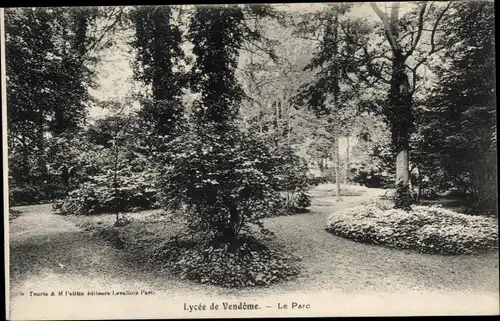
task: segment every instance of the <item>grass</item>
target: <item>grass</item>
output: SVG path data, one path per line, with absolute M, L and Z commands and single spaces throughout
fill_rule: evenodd
M 342 314 L 348 311 L 343 307 L 353 307 L 356 314 L 360 311 L 373 315 L 368 306 L 380 306 L 387 314 L 392 302 L 400 300 L 446 314 L 459 307 L 465 311 L 491 311 L 498 303 L 499 282 L 498 251 L 474 256 L 454 256 L 428 255 L 363 244 L 332 235 L 323 229 L 328 215 L 335 211 L 365 202 L 381 192 L 369 188 L 363 196 L 345 197 L 343 201 L 326 203 L 333 196 L 312 189 L 313 205 L 310 213 L 264 219 L 264 226 L 273 231 L 276 237 L 273 244 L 301 258 L 299 263 L 300 273 L 296 279 L 279 283 L 268 287 L 255 287 L 240 289 L 228 289 L 181 279 L 168 271 L 150 267 L 140 260 L 141 253 L 130 253 L 117 249 L 91 232 L 76 226 L 73 222 L 89 226 L 89 220 L 100 226 L 112 227 L 114 220 L 114 214 L 89 217 L 61 216 L 53 213 L 50 205 L 15 207 L 24 214 L 9 223 L 10 241 L 10 310 L 15 319 L 29 320 L 39 318 L 40 311 L 52 311 L 45 319 L 68 319 L 77 315 L 91 315 L 96 319 L 104 318 L 97 309 L 88 310 L 82 306 L 78 310 L 70 309 L 71 313 L 61 315 L 60 300 L 35 300 L 28 296 L 20 296 L 19 292 L 42 291 L 49 289 L 102 290 L 123 290 L 140 289 L 156 291 L 157 307 L 143 310 L 135 297 L 128 304 L 121 300 L 105 300 L 105 311 L 111 311 L 119 317 L 128 319 L 132 315 L 165 318 L 164 298 L 190 303 L 194 297 L 201 302 L 213 302 L 231 300 L 255 302 L 264 297 L 266 302 L 290 302 L 302 299 L 318 308 L 326 295 L 333 304 L 325 308 L 333 308 Z M 177 232 L 174 224 L 170 223 L 167 215 L 162 216 L 160 211 L 148 211 L 126 215 L 136 219 L 119 230 L 134 239 L 126 239 L 144 247 Z M 396 314 L 407 313 L 407 304 L 392 312 Z

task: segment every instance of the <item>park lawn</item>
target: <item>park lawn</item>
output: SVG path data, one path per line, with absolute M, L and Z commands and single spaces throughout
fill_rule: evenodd
M 357 205 L 381 194 L 384 190 L 368 189 L 359 196 L 344 196 L 340 201 L 336 200 L 331 189 L 320 185 L 311 191 L 313 202 L 310 213 L 264 219 L 264 226 L 273 232 L 276 238 L 270 246 L 278 246 L 293 254 L 299 258 L 300 275 L 295 279 L 266 288 L 250 288 L 234 290 L 210 287 L 212 291 L 222 294 L 247 295 L 262 295 L 292 291 L 322 290 L 346 293 L 374 292 L 385 293 L 412 291 L 446 291 L 493 293 L 498 293 L 498 251 L 474 256 L 449 256 L 420 254 L 412 251 L 393 250 L 379 246 L 362 244 L 335 236 L 324 230 L 327 216 L 334 211 Z M 161 209 L 128 214 L 134 219 L 129 225 L 119 228 L 126 243 L 131 244 L 132 259 L 145 260 L 145 249 L 176 233 L 182 228 L 167 215 L 160 217 Z M 64 217 L 82 226 L 91 226 L 110 227 L 114 221 L 114 214 L 108 214 L 91 217 Z

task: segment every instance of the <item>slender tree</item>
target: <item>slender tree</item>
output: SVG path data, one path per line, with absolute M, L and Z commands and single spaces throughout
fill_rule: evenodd
M 329 123 L 329 128 L 333 137 L 333 146 L 335 161 L 336 197 L 340 200 L 340 162 L 339 143 L 342 130 L 346 128 L 346 123 L 353 115 L 353 111 L 348 102 L 355 97 L 356 85 L 346 76 L 357 62 L 353 54 L 356 50 L 348 39 L 363 37 L 365 30 L 349 22 L 341 22 L 341 18 L 349 12 L 350 5 L 329 5 L 322 11 L 313 15 L 317 20 L 321 22 L 319 26 L 311 26 L 310 17 L 306 16 L 305 21 L 298 25 L 298 34 L 304 37 L 316 36 L 319 43 L 318 50 L 310 63 L 306 66 L 306 70 L 319 69 L 317 77 L 302 87 L 296 97 L 297 102 L 306 104 L 312 109 L 316 111 L 318 117 L 325 117 Z M 342 24 L 355 28 L 354 32 L 348 31 Z

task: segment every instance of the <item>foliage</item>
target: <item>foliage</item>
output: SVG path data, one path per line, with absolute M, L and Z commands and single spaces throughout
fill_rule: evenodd
M 80 158 L 87 161 L 78 171 L 82 176 L 76 189 L 72 190 L 65 199 L 55 204 L 55 209 L 63 214 L 75 214 L 80 215 L 97 214 L 107 212 L 116 212 L 151 208 L 158 206 L 156 202 L 157 192 L 155 180 L 156 175 L 155 168 L 150 165 L 150 160 L 143 152 L 138 140 L 135 144 L 126 145 L 132 141 L 131 137 L 140 135 L 141 129 L 136 126 L 139 118 L 135 114 L 125 115 L 115 114 L 99 120 L 88 132 L 87 141 L 94 141 L 90 145 L 94 148 L 81 152 Z
M 190 228 L 197 232 L 201 231 L 212 233 L 214 237 L 223 237 L 229 242 L 236 237 L 245 224 L 254 223 L 274 209 L 269 200 L 279 197 L 276 193 L 277 184 L 273 180 L 273 168 L 269 161 L 271 155 L 265 145 L 255 137 L 243 135 L 238 129 L 234 128 L 222 132 L 207 124 L 202 127 L 196 126 L 186 133 L 168 144 L 168 152 L 165 156 L 165 162 L 160 176 L 162 196 L 165 206 L 170 209 L 180 209 L 184 207 L 185 213 L 189 216 Z
M 238 288 L 252 286 L 267 286 L 283 280 L 288 280 L 297 275 L 298 269 L 291 264 L 292 258 L 275 249 L 271 249 L 254 238 L 247 236 L 242 236 L 234 244 L 222 243 L 213 243 L 208 245 L 187 239 L 174 237 L 158 247 L 153 253 L 149 260 L 168 268 L 183 279 L 193 280 L 203 283 L 233 288 Z
M 393 181 L 395 176 L 394 169 L 391 162 L 394 158 L 392 153 L 390 147 L 384 144 L 375 143 L 368 152 L 366 159 L 361 159 L 352 163 L 350 168 L 353 182 L 361 184 L 370 187 L 379 188 L 383 187 L 386 188 L 394 185 Z
M 409 185 L 402 184 L 398 184 L 395 191 L 395 195 L 406 195 L 406 197 L 396 197 L 394 198 L 395 208 L 404 210 L 409 211 L 411 210 L 412 200 L 411 198 Z
M 479 216 L 472 216 L 458 213 L 435 206 L 422 206 L 414 205 L 411 211 L 392 209 L 390 203 L 374 203 L 366 205 L 359 206 L 333 213 L 328 219 L 326 230 L 333 234 L 361 242 L 379 244 L 393 248 L 406 249 L 411 249 L 426 253 L 453 254 L 470 254 L 495 249 L 498 245 L 498 226 L 496 221 L 490 218 Z
M 140 115 L 148 123 L 152 125 L 154 135 L 170 135 L 181 124 L 183 112 L 182 98 L 183 90 L 186 86 L 186 76 L 181 63 L 184 58 L 184 53 L 181 47 L 182 41 L 182 31 L 174 18 L 175 10 L 172 6 L 145 6 L 132 9 L 130 16 L 135 28 L 135 37 L 131 44 L 136 50 L 135 70 L 135 77 L 150 88 L 151 94 L 143 99 Z
M 271 149 L 270 154 L 271 156 L 268 161 L 272 167 L 276 190 L 284 193 L 283 207 L 282 212 L 299 211 L 297 212 L 303 211 L 310 206 L 310 196 L 307 192 L 309 188 L 310 179 L 307 174 L 308 167 L 304 160 L 296 154 L 294 150 L 289 145 L 282 145 Z
M 70 190 L 78 187 L 78 185 L 86 180 L 88 176 L 96 174 L 100 163 L 99 152 L 99 147 L 89 142 L 86 131 L 78 131 L 78 135 L 68 134 L 62 134 L 58 136 L 47 138 L 45 154 L 46 160 L 46 173 L 38 173 L 28 180 L 22 177 L 23 173 L 23 156 L 21 151 L 15 150 L 9 153 L 10 186 L 9 191 L 9 202 L 11 206 L 16 205 L 29 204 L 52 201 L 65 197 Z M 37 168 L 35 164 L 28 163 L 31 169 Z M 29 162 L 36 162 L 30 155 Z
M 245 35 L 242 27 L 244 19 L 244 12 L 237 6 L 229 6 L 224 8 L 208 6 L 199 6 L 192 18 L 188 33 L 188 39 L 194 44 L 193 51 L 196 57 L 190 76 L 192 90 L 201 94 L 201 98 L 194 103 L 194 120 L 201 123 L 208 121 L 223 125 L 227 122 L 232 122 L 236 117 L 243 93 L 241 87 L 235 80 L 235 71 L 237 66 L 238 50 L 242 46 Z
M 15 8 L 6 10 L 6 53 L 12 58 L 7 61 L 7 71 L 9 91 L 9 115 L 11 134 L 20 134 L 19 125 L 27 129 L 31 122 L 35 127 L 41 122 L 47 123 L 51 132 L 58 133 L 78 126 L 85 116 L 85 103 L 88 98 L 88 85 L 92 83 L 94 75 L 92 64 L 96 62 L 97 57 L 87 54 L 87 48 L 94 39 L 88 35 L 87 31 L 95 21 L 97 13 L 95 8 L 80 8 L 72 10 L 65 10 L 61 8 Z M 45 83 L 46 79 L 50 79 L 50 83 Z M 38 83 L 46 85 L 33 86 Z M 42 131 L 46 128 L 37 128 Z
M 88 90 L 95 87 L 95 67 L 100 57 L 95 50 L 101 41 L 97 38 L 99 28 L 97 21 L 101 11 L 96 8 L 40 8 L 12 8 L 5 10 L 5 44 L 6 54 L 10 57 L 6 62 L 6 75 L 8 107 L 8 137 L 9 157 L 12 162 L 9 167 L 10 185 L 13 190 L 11 199 L 14 203 L 48 201 L 61 196 L 69 188 L 61 177 L 50 173 L 55 165 L 50 163 L 56 160 L 51 153 L 51 149 L 59 138 L 67 134 L 77 136 L 87 117 L 88 102 L 92 100 Z
M 422 162 L 429 172 L 437 172 L 441 175 L 435 181 L 441 185 L 466 191 L 471 198 L 470 205 L 480 212 L 487 209 L 496 213 L 497 203 L 496 130 L 495 68 L 494 12 L 491 2 L 464 2 L 457 5 L 456 14 L 443 21 L 451 28 L 448 37 L 456 43 L 449 48 L 443 58 L 445 65 L 436 68 L 438 78 L 436 85 L 427 104 L 422 107 L 424 123 L 421 130 L 422 136 L 421 152 L 426 155 Z
M 131 174 L 127 179 L 128 184 L 116 189 L 109 183 L 110 179 L 102 176 L 94 177 L 94 180 L 84 183 L 78 188 L 69 192 L 65 198 L 54 203 L 54 210 L 59 213 L 65 215 L 89 215 L 116 212 L 121 212 L 134 211 L 154 208 L 158 207 L 157 198 L 157 191 L 150 178 L 144 173 L 136 174 Z

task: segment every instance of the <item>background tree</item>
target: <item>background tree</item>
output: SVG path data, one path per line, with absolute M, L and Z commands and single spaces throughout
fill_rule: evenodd
M 471 198 L 468 204 L 483 211 L 487 208 L 495 213 L 497 201 L 496 196 L 496 114 L 495 91 L 495 51 L 493 2 L 464 2 L 456 5 L 453 15 L 445 18 L 443 22 L 450 31 L 447 36 L 455 45 L 449 47 L 444 54 L 442 64 L 436 68 L 437 80 L 428 103 L 422 108 L 426 122 L 422 129 L 422 145 L 420 149 L 425 155 L 424 164 L 436 171 L 438 167 L 443 175 L 435 182 L 447 183 L 465 193 Z
M 316 112 L 317 116 L 326 118 L 328 123 L 328 130 L 333 138 L 333 153 L 335 160 L 336 197 L 340 200 L 340 168 L 341 164 L 339 140 L 347 126 L 347 122 L 357 113 L 352 103 L 356 96 L 357 89 L 350 80 L 348 74 L 352 72 L 358 62 L 354 60 L 354 55 L 357 50 L 353 45 L 354 39 L 363 38 L 366 31 L 355 21 L 340 21 L 348 13 L 351 5 L 340 4 L 338 5 L 328 5 L 321 11 L 305 16 L 302 21 L 298 23 L 298 33 L 305 37 L 316 39 L 318 43 L 318 48 L 309 64 L 305 66 L 305 70 L 317 70 L 316 77 L 300 89 L 296 99 L 300 103 L 304 103 Z M 347 24 L 351 28 L 347 31 Z
M 130 43 L 136 51 L 135 72 L 135 77 L 148 86 L 148 97 L 142 97 L 142 106 L 140 114 L 146 122 L 152 125 L 152 132 L 150 137 L 163 136 L 172 134 L 182 125 L 183 111 L 182 94 L 187 82 L 183 66 L 184 52 L 181 46 L 183 41 L 181 29 L 175 15 L 180 13 L 170 6 L 145 6 L 134 8 L 130 14 L 135 30 L 134 40 Z
M 48 151 L 54 139 L 58 136 L 77 131 L 85 124 L 88 104 L 91 100 L 88 90 L 96 85 L 94 68 L 99 59 L 98 50 L 112 42 L 103 40 L 113 25 L 101 24 L 97 21 L 115 18 L 115 14 L 106 8 L 100 9 L 88 7 L 69 10 L 62 8 L 14 8 L 5 10 L 6 42 L 6 54 L 10 57 L 6 63 L 8 111 L 9 123 L 8 129 L 9 147 L 11 159 L 21 164 L 12 163 L 10 175 L 12 184 L 38 189 L 51 180 L 48 170 Z
M 412 109 L 414 102 L 414 95 L 418 87 L 420 68 L 436 53 L 449 46 L 444 37 L 437 37 L 443 32 L 439 27 L 444 15 L 450 10 L 451 2 L 442 5 L 431 2 L 422 2 L 400 15 L 401 3 L 391 3 L 390 13 L 382 11 L 376 3 L 371 3 L 371 7 L 381 20 L 384 40 L 389 44 L 391 56 L 389 57 L 382 55 L 379 59 L 389 59 L 389 79 L 382 77 L 378 77 L 389 85 L 387 100 L 383 103 L 381 112 L 387 120 L 391 127 L 393 149 L 396 156 L 396 194 L 395 207 L 408 210 L 411 204 L 410 191 L 409 156 L 410 138 L 414 125 L 414 119 Z M 424 38 L 428 39 L 429 43 L 425 45 L 421 44 Z

